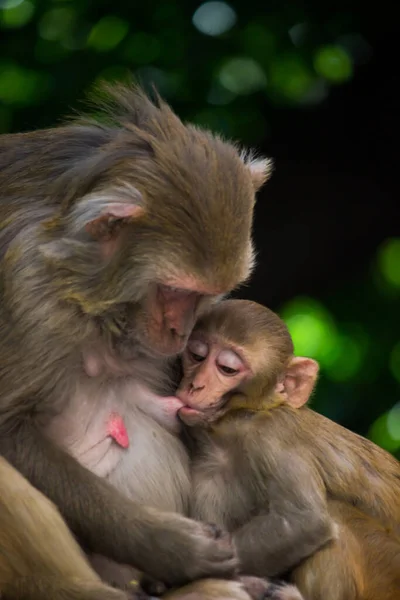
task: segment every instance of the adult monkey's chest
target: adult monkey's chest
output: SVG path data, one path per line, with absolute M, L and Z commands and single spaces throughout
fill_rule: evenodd
M 151 417 L 139 410 L 129 412 L 125 421 L 130 440 L 129 451 L 123 453 L 116 468 L 106 478 L 122 492 L 136 501 L 159 509 L 187 514 L 190 494 L 190 471 L 188 455 L 183 445 L 177 437 L 165 429 Z
M 189 492 L 189 470 L 187 453 L 178 438 L 163 427 L 153 418 L 145 413 L 138 405 L 146 406 L 147 397 L 141 398 L 142 388 L 133 381 L 126 379 L 124 385 L 116 387 L 106 386 L 87 388 L 79 387 L 66 404 L 63 411 L 52 419 L 46 426 L 46 433 L 55 443 L 63 448 L 85 467 L 96 474 L 107 479 L 121 492 L 136 501 L 165 510 L 187 512 Z

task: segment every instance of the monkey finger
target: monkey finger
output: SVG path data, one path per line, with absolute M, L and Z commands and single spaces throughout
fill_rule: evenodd
M 145 594 L 145 593 L 141 591 L 141 592 L 136 591 L 124 590 L 126 600 L 157 600 L 155 597 L 149 596 Z
M 154 597 L 158 597 L 164 594 L 167 590 L 167 586 L 162 582 L 151 577 L 147 575 L 142 575 L 140 582 L 140 586 L 148 596 Z
M 240 576 L 238 579 L 242 584 L 244 588 L 251 598 L 253 600 L 263 600 L 268 598 L 268 594 L 271 590 L 272 587 L 275 587 L 271 582 L 266 579 L 261 578 L 252 576 Z
M 216 560 L 224 560 L 233 558 L 237 556 L 237 552 L 235 543 L 230 534 L 224 532 L 219 538 L 214 541 L 213 551 L 214 551 Z
M 206 524 L 202 526 L 205 528 L 207 535 L 211 537 L 213 541 L 217 542 L 218 548 L 225 548 L 228 554 L 233 550 L 235 552 L 235 547 L 233 539 L 230 533 L 224 530 L 220 527 L 214 524 Z
M 124 587 L 124 593 L 127 599 L 128 600 L 152 600 L 153 597 L 136 582 L 135 583 L 131 582 L 133 583 L 128 585 Z
M 212 546 L 210 544 L 207 558 L 211 560 L 220 561 L 230 560 L 238 557 L 235 546 L 232 541 L 224 537 L 224 539 L 216 540 Z
M 239 565 L 238 560 L 236 556 L 226 559 L 216 559 L 211 561 L 204 565 L 206 573 L 210 576 L 222 578 L 232 578 L 237 574 Z
M 225 533 L 220 527 L 213 523 L 208 523 L 210 524 L 205 524 L 205 527 L 207 531 L 209 531 L 211 537 L 215 539 L 219 539 L 222 538 Z
M 240 578 L 241 581 L 252 600 L 305 600 L 296 586 L 284 582 L 278 581 L 273 582 L 255 577 L 244 576 Z

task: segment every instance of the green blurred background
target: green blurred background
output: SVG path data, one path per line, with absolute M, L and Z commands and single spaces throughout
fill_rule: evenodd
M 352 2 L 260 2 L 253 0 L 194 2 L 187 0 L 149 0 L 143 3 L 130 0 L 0 0 L 0 132 L 13 132 L 53 125 L 79 105 L 84 95 L 99 79 L 119 80 L 134 77 L 146 86 L 154 83 L 182 117 L 218 131 L 275 158 L 276 174 L 258 197 L 254 234 L 259 253 L 258 267 L 250 284 L 239 293 L 277 309 L 286 320 L 293 335 L 297 353 L 317 358 L 321 366 L 321 378 L 312 404 L 315 409 L 368 437 L 400 457 L 400 336 L 399 315 L 400 285 L 400 233 L 397 185 L 398 121 L 395 90 L 398 85 L 396 22 L 382 5 L 371 8 Z

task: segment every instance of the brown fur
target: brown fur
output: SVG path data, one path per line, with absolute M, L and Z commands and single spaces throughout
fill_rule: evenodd
M 128 586 L 131 592 L 125 593 L 104 585 L 90 568 L 81 550 L 68 529 L 55 506 L 4 460 L 0 457 L 0 586 L 2 600 L 99 600 L 130 600 L 144 598 L 140 590 L 136 594 L 134 586 Z M 243 578 L 243 582 L 205 579 L 168 593 L 164 597 L 169 600 L 188 600 L 207 598 L 221 600 L 263 600 L 268 590 L 270 600 L 301 600 L 294 590 L 287 590 L 287 594 L 275 586 L 255 578 Z
M 339 528 L 335 543 L 322 549 L 310 557 L 294 571 L 292 578 L 308 599 L 317 600 L 341 600 L 345 599 L 353 600 L 394 600 L 400 597 L 400 538 L 394 534 L 377 519 L 373 519 L 349 503 L 334 501 L 330 503 L 330 511 Z
M 68 529 L 54 505 L 30 484 L 2 458 L 0 458 L 0 587 L 2 600 L 17 599 L 27 600 L 40 598 L 45 600 L 126 600 L 125 594 L 105 586 L 90 568 L 81 550 Z
M 400 594 L 400 463 L 384 450 L 306 407 L 296 408 L 291 407 L 292 395 L 296 395 L 296 407 L 307 400 L 315 382 L 317 364 L 309 359 L 293 358 L 289 333 L 277 316 L 267 309 L 253 303 L 232 300 L 221 303 L 200 321 L 195 330 L 219 340 L 221 350 L 227 346 L 246 356 L 255 376 L 235 385 L 215 409 L 207 408 L 201 416 L 189 416 L 185 433 L 193 453 L 192 482 L 192 517 L 214 522 L 232 533 L 237 545 L 243 572 L 261 576 L 281 575 L 291 570 L 293 581 L 308 600 L 372 600 L 376 598 L 399 600 Z
M 168 584 L 184 582 L 200 576 L 230 575 L 236 564 L 233 547 L 215 538 L 208 527 L 175 514 L 158 512 L 126 497 L 108 482 L 84 468 L 45 434 L 50 423 L 78 399 L 101 407 L 111 393 L 133 393 L 138 382 L 158 391 L 168 391 L 168 360 L 183 348 L 196 316 L 222 294 L 227 293 L 250 275 L 253 259 L 251 231 L 255 191 L 269 175 L 269 162 L 241 155 L 233 145 L 192 126 L 184 126 L 165 103 L 158 99 L 153 104 L 139 89 L 122 87 L 108 91 L 98 118 L 81 117 L 59 128 L 0 137 L 0 452 L 39 489 L 54 502 L 84 548 L 146 571 Z

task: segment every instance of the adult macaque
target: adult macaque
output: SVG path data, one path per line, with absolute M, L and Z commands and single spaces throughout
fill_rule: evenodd
M 179 412 L 193 455 L 191 517 L 215 523 L 233 533 L 240 560 L 240 571 L 260 576 L 272 576 L 292 572 L 292 580 L 308 600 L 398 600 L 400 596 L 400 466 L 397 460 L 379 447 L 305 407 L 316 381 L 318 366 L 312 359 L 294 357 L 292 340 L 283 322 L 268 309 L 248 301 L 228 300 L 220 303 L 198 321 L 183 355 L 183 377 L 176 396 L 186 405 Z
M 55 129 L 0 137 L 0 366 L 0 451 L 30 482 L 54 502 L 84 548 L 135 567 L 168 584 L 178 584 L 203 576 L 230 576 L 237 565 L 236 553 L 226 536 L 215 537 L 214 529 L 177 514 L 157 510 L 131 500 L 101 477 L 85 468 L 51 436 L 52 422 L 72 405 L 87 413 L 88 424 L 104 405 L 112 406 L 116 397 L 140 403 L 141 394 L 163 390 L 163 373 L 170 359 L 183 349 L 196 318 L 218 298 L 244 281 L 250 273 L 253 257 L 251 230 L 255 192 L 270 174 L 269 161 L 246 158 L 233 145 L 196 128 L 184 125 L 160 99 L 154 105 L 140 90 L 122 87 L 108 92 L 99 119 L 82 118 Z M 159 459 L 160 446 L 149 442 L 154 430 L 148 431 L 143 420 L 137 433 L 147 440 L 138 463 L 139 478 L 143 481 Z M 124 434 L 120 437 L 118 415 L 106 427 L 126 445 Z M 105 472 L 113 471 L 119 459 L 111 453 L 104 462 Z M 107 453 L 106 441 L 100 451 Z

